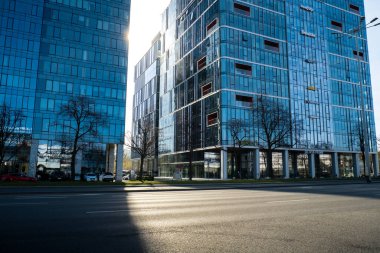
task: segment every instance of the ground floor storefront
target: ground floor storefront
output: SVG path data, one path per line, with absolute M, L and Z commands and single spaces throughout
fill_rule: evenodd
M 359 177 L 365 174 L 363 161 L 361 153 L 313 151 L 297 150 L 276 150 L 272 155 L 272 162 L 273 172 L 271 178 L 350 178 Z M 238 152 L 232 148 L 225 148 L 223 149 L 215 149 L 194 151 L 192 157 L 192 172 L 193 178 L 220 179 L 231 179 L 235 178 L 248 179 L 254 179 L 269 178 L 268 169 L 268 159 L 266 151 L 256 149 L 245 149 Z M 184 152 L 177 154 L 163 155 L 158 158 L 158 176 L 169 178 L 179 175 L 183 178 L 187 178 L 189 174 L 189 153 Z M 372 176 L 379 176 L 379 161 L 377 153 L 370 153 L 370 171 Z
M 59 171 L 63 173 L 69 178 L 71 177 L 71 147 L 67 145 L 63 145 L 62 142 L 43 140 L 38 140 L 34 139 L 29 142 L 26 149 L 22 153 L 18 152 L 8 161 L 4 165 L 0 174 L 9 173 L 24 173 L 32 177 L 41 177 L 41 175 L 48 175 L 55 171 Z M 75 168 L 75 178 L 80 179 L 82 174 L 91 173 L 100 174 L 104 172 L 111 172 L 115 175 L 116 179 L 121 181 L 123 165 L 123 144 L 91 143 L 80 143 L 81 147 L 76 155 Z

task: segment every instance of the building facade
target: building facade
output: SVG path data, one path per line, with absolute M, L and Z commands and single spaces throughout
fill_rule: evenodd
M 73 133 L 62 127 L 63 123 L 73 125 L 73 120 L 60 114 L 62 106 L 72 98 L 81 97 L 88 98 L 94 111 L 101 114 L 106 123 L 98 127 L 98 136 L 86 136 L 82 141 L 85 147 L 77 156 L 76 174 L 87 170 L 98 172 L 106 170 L 116 172 L 121 179 L 125 118 L 126 84 L 128 45 L 126 37 L 129 28 L 130 0 L 103 1 L 99 0 L 56 0 L 42 1 L 6 0 L 0 2 L 1 29 L 0 33 L 1 75 L 0 102 L 22 110 L 26 116 L 24 130 L 31 134 L 29 165 L 26 169 L 29 175 L 35 176 L 37 168 L 58 169 L 67 169 L 70 165 L 67 158 L 57 155 L 62 148 L 62 136 L 71 136 Z M 94 153 L 98 154 L 95 159 Z
M 191 159 L 193 177 L 204 178 L 265 178 L 270 150 L 274 177 L 358 177 L 364 174 L 363 152 L 365 144 L 369 150 L 371 174 L 378 175 L 378 164 L 372 93 L 368 56 L 363 0 L 320 1 L 308 0 L 289 1 L 285 0 L 200 0 L 172 0 L 162 16 L 162 29 L 160 62 L 158 159 L 159 177 L 171 177 L 178 172 L 187 177 Z M 277 135 L 286 132 L 276 145 L 271 146 L 270 139 L 262 137 L 268 134 L 261 120 L 271 114 L 276 114 L 276 125 L 270 134 Z M 233 128 L 237 121 L 240 125 L 238 133 L 234 134 Z M 363 132 L 368 134 L 368 139 L 363 141 Z M 264 108 L 266 113 L 260 113 L 259 108 Z M 271 111 L 267 108 L 277 108 Z
M 134 74 L 135 88 L 135 93 L 133 97 L 133 116 L 132 135 L 133 143 L 132 147 L 142 147 L 143 134 L 149 135 L 148 139 L 152 140 L 149 145 L 147 152 L 148 156 L 143 165 L 145 173 L 146 173 L 152 176 L 158 176 L 158 138 L 158 131 L 159 116 L 158 112 L 159 106 L 160 69 L 161 44 L 160 35 L 159 33 L 152 42 L 152 46 L 136 65 Z M 132 148 L 131 153 L 131 157 L 133 160 L 133 168 L 140 168 L 140 154 Z M 145 132 L 143 128 L 149 128 L 149 131 Z

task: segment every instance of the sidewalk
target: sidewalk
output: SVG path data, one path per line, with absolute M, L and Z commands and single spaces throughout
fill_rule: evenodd
M 273 183 L 269 182 L 239 183 L 217 183 L 209 182 L 206 184 L 190 184 L 181 183 L 149 185 L 122 186 L 118 185 L 101 185 L 65 186 L 0 186 L 0 195 L 18 195 L 41 194 L 87 194 L 110 193 L 146 192 L 151 191 L 179 191 L 202 190 L 238 189 L 252 189 L 273 188 L 317 186 L 332 185 L 367 184 L 364 179 L 358 179 L 356 180 L 314 180 L 298 182 L 277 182 Z M 373 179 L 371 183 L 380 183 L 380 179 Z

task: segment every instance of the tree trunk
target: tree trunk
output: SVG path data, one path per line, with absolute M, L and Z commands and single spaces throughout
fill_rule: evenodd
M 235 177 L 235 170 L 236 156 L 236 152 L 234 149 L 233 154 L 232 161 L 231 172 L 231 176 L 233 180 Z
M 188 176 L 189 180 L 192 181 L 193 176 L 193 172 L 192 163 L 193 153 L 192 149 L 190 149 L 189 156 L 189 161 Z
M 71 161 L 71 179 L 74 180 L 75 180 L 75 167 L 76 161 L 75 163 L 76 156 L 76 152 L 72 152 Z
M 242 175 L 241 164 L 241 156 L 240 149 L 237 153 L 237 172 L 240 174 L 238 175 L 240 179 L 242 179 Z
M 273 153 L 272 150 L 268 150 L 267 153 L 267 173 L 266 173 L 268 177 L 273 178 L 274 174 L 273 173 L 273 156 L 272 158 Z
M 139 172 L 140 176 L 139 174 L 140 178 L 140 181 L 143 182 L 143 169 L 144 161 L 144 157 L 141 157 L 140 162 L 140 171 Z
M 75 180 L 75 171 L 76 161 L 76 157 L 78 150 L 77 151 L 79 135 L 78 132 L 76 132 L 74 140 L 73 148 L 72 152 L 71 161 L 71 179 L 74 180 Z

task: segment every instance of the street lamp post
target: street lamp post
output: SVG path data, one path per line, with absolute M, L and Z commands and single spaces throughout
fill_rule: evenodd
M 367 24 L 363 26 L 364 17 L 360 17 L 360 19 L 358 27 L 352 30 L 352 34 L 353 34 L 355 38 L 356 50 L 356 56 L 358 68 L 358 81 L 360 88 L 361 110 L 361 118 L 362 116 L 361 126 L 363 133 L 363 137 L 364 155 L 364 172 L 367 182 L 371 182 L 370 176 L 369 157 L 369 149 L 368 128 L 368 124 L 365 110 L 364 91 L 364 87 L 362 79 L 362 72 L 360 55 L 359 44 L 359 40 L 361 37 L 361 33 L 363 28 L 365 29 L 380 25 L 380 23 L 370 25 L 379 19 L 377 17 L 373 19 Z

